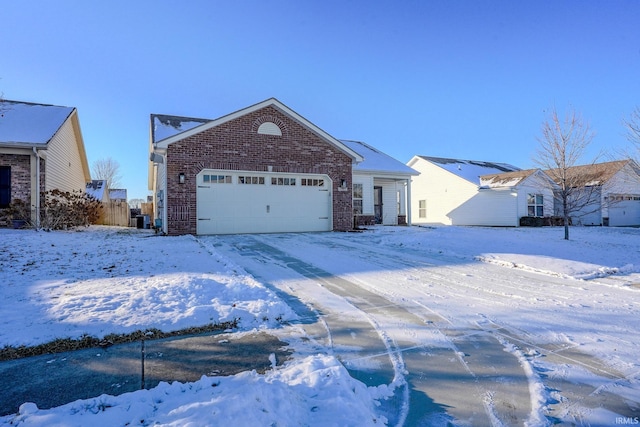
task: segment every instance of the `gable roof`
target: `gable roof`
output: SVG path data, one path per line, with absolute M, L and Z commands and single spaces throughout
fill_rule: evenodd
M 381 174 L 394 174 L 419 175 L 418 172 L 401 162 L 386 154 L 363 142 L 350 140 L 339 140 L 343 143 L 362 156 L 364 160 L 353 167 L 353 171 L 369 172 Z
M 602 185 L 610 179 L 624 167 L 629 164 L 638 172 L 635 162 L 629 159 L 623 160 L 571 167 L 567 169 L 567 181 L 573 186 L 597 186 Z M 561 169 L 550 169 L 544 171 L 548 176 L 557 183 L 560 184 Z
M 504 187 L 512 187 L 516 186 L 540 169 L 529 169 L 527 170 L 523 170 L 480 176 L 480 183 L 481 187 L 491 188 Z
M 86 183 L 85 193 L 100 201 L 102 201 L 104 197 L 107 184 L 107 180 L 93 180 Z
M 39 104 L 16 101 L 4 100 L 0 102 L 0 144 L 7 146 L 27 146 L 46 145 L 76 109 L 76 108 L 43 104 Z
M 127 200 L 127 190 L 125 189 L 109 189 L 109 198 L 112 200 Z
M 182 118 L 185 119 L 182 123 L 186 123 L 185 128 L 189 126 L 195 125 L 184 130 L 181 126 L 182 131 L 163 138 L 162 140 L 152 141 L 154 148 L 165 149 L 172 143 L 207 130 L 248 114 L 270 106 L 278 110 L 291 118 L 332 145 L 352 158 L 354 162 L 359 162 L 363 161 L 362 156 L 297 113 L 273 97 L 269 99 L 213 120 Z M 198 125 L 198 121 L 204 121 L 205 121 Z
M 518 171 L 521 169 L 509 164 L 481 161 L 444 158 L 418 155 L 417 157 L 434 164 L 459 177 L 477 185 L 481 176 L 509 172 Z
M 210 119 L 193 118 L 189 117 L 155 114 L 151 114 L 151 139 L 154 144 L 165 139 L 179 134 L 211 121 Z

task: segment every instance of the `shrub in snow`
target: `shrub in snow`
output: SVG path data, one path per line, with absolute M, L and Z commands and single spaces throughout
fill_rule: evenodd
M 99 218 L 103 209 L 102 203 L 93 197 L 81 191 L 64 192 L 57 189 L 53 189 L 42 193 L 41 198 L 42 202 L 41 211 L 41 226 L 46 229 L 58 230 L 81 226 L 87 226 L 96 222 Z

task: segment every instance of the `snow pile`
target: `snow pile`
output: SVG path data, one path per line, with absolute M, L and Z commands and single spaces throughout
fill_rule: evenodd
M 340 425 L 377 426 L 386 424 L 386 419 L 376 416 L 374 402 L 379 397 L 372 394 L 376 389 L 367 387 L 350 377 L 345 368 L 333 357 L 316 355 L 294 362 L 290 362 L 283 367 L 260 375 L 255 372 L 246 372 L 230 377 L 205 377 L 193 383 L 162 383 L 155 388 L 116 396 L 103 395 L 93 399 L 81 400 L 48 410 L 40 410 L 32 403 L 23 403 L 18 414 L 0 419 L 8 424 L 24 426 L 96 426 L 141 425 L 167 426 L 240 425 L 317 426 Z

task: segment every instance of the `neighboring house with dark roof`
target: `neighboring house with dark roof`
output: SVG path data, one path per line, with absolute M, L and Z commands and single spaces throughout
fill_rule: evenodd
M 577 205 L 585 205 L 580 209 L 575 210 L 571 215 L 573 225 L 640 226 L 640 168 L 635 161 L 627 159 L 616 161 L 606 162 L 572 167 L 567 169 L 565 181 L 569 187 L 578 188 L 584 187 L 584 191 L 578 191 L 572 195 L 574 199 L 584 199 L 578 201 Z M 560 186 L 562 182 L 562 171 L 558 169 L 553 169 L 544 172 Z M 554 215 L 561 216 L 563 211 L 560 201 L 556 196 L 556 203 Z
M 85 193 L 91 196 L 102 203 L 102 214 L 95 224 L 118 226 L 130 226 L 130 214 L 127 199 L 127 189 L 109 189 L 107 180 L 93 180 L 86 184 Z
M 533 211 L 539 213 L 543 210 L 553 211 L 553 194 L 549 178 L 540 171 L 522 171 L 513 165 L 502 163 L 423 156 L 414 156 L 407 164 L 421 174 L 413 180 L 411 187 L 411 206 L 413 222 L 427 224 L 495 226 L 518 226 L 520 217 L 530 214 L 530 194 L 538 196 L 540 210 L 533 206 Z
M 151 114 L 149 188 L 154 194 L 154 221 L 166 234 L 213 234 L 348 230 L 353 229 L 355 220 L 376 220 L 376 194 L 380 195 L 378 220 L 382 223 L 397 224 L 404 221 L 408 212 L 407 197 L 411 177 L 415 172 L 364 143 L 338 140 L 273 97 L 261 102 L 213 120 Z M 358 210 L 354 217 L 354 199 Z M 354 182 L 359 192 L 354 195 Z
M 85 191 L 86 194 L 103 203 L 109 203 L 109 192 L 107 188 L 107 180 L 92 180 L 86 184 Z
M 21 199 L 31 207 L 33 219 L 40 206 L 40 192 L 57 189 L 64 191 L 82 191 L 91 178 L 77 112 L 76 108 L 69 107 L 3 100 L 0 105 L 0 208 L 6 208 L 14 199 Z

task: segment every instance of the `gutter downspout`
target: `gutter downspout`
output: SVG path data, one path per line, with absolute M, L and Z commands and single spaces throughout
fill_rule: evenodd
M 36 169 L 36 183 L 35 206 L 35 221 L 36 229 L 40 229 L 40 203 L 41 205 L 40 196 L 41 191 L 40 184 L 40 156 L 36 148 L 37 147 L 32 147 L 33 152 L 35 157 Z
M 411 207 L 412 206 L 411 201 L 411 182 L 412 178 L 408 178 L 407 181 L 407 186 L 406 190 L 407 194 L 407 224 L 409 227 L 412 226 L 412 222 Z
M 163 185 L 162 183 L 163 189 L 163 209 L 162 228 L 165 235 L 168 235 L 168 203 L 167 180 L 167 175 L 168 175 L 167 171 L 168 167 L 167 162 L 167 158 L 166 154 L 162 155 L 165 168 L 163 176 Z

